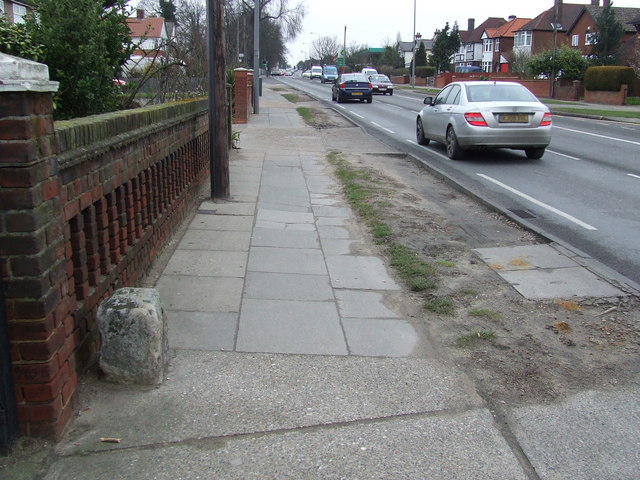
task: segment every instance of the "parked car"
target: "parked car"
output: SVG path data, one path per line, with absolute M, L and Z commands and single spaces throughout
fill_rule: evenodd
M 478 66 L 456 66 L 455 68 L 455 72 L 463 73 L 476 72 L 482 72 L 482 68 Z
M 422 109 L 416 119 L 416 132 L 417 142 L 421 145 L 428 145 L 432 139 L 445 144 L 448 157 L 452 159 L 461 159 L 467 149 L 506 148 L 524 150 L 527 158 L 540 160 L 550 142 L 552 117 L 549 109 L 543 104 L 524 86 L 516 82 L 481 81 L 451 82 L 435 97 L 426 97 Z
M 302 73 L 302 77 L 305 78 L 310 78 L 311 76 L 311 70 L 306 70 Z
M 372 84 L 373 88 L 373 93 L 377 93 L 393 95 L 393 84 L 390 80 L 387 75 L 379 74 L 369 75 L 369 79 Z
M 320 79 L 322 75 L 322 67 L 318 66 L 312 66 L 311 69 L 311 74 L 310 79 L 312 79 L 316 78 Z
M 335 83 L 338 77 L 338 71 L 336 65 L 324 65 L 322 68 L 321 83 Z
M 362 102 L 372 103 L 372 95 L 373 87 L 368 78 L 364 75 L 360 73 L 349 73 L 340 75 L 332 87 L 332 101 L 336 101 L 340 103 L 346 100 L 358 100 Z
M 378 74 L 377 70 L 373 68 L 369 67 L 366 67 L 361 70 L 361 73 L 368 77 L 372 75 Z

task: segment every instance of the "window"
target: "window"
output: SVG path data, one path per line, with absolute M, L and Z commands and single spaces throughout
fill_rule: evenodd
M 484 41 L 484 51 L 487 52 L 491 52 L 493 49 L 493 40 L 489 39 Z
M 492 72 L 492 62 L 490 61 L 486 61 L 488 62 L 482 62 L 482 71 L 485 72 Z
M 0 1 L 0 15 L 3 14 L 4 14 L 4 1 L 2 1 L 4 0 Z
M 494 51 L 497 52 L 501 51 L 500 50 L 500 40 L 499 38 L 495 40 L 495 47 Z
M 449 94 L 448 94 L 445 102 L 442 103 L 449 104 L 456 104 L 458 103 L 461 89 L 460 86 L 456 85 L 457 86 L 452 87 Z
M 437 95 L 433 104 L 435 105 L 444 104 L 446 98 L 451 91 L 451 87 L 446 87 Z
M 593 45 L 596 41 L 596 33 L 586 33 L 585 40 L 585 45 Z
M 579 34 L 574 34 L 576 35 L 572 35 L 571 46 L 574 47 L 580 46 L 579 45 Z
M 532 32 L 530 31 L 518 31 L 515 35 L 515 40 L 514 42 L 516 47 L 520 47 L 531 46 Z
M 26 7 L 22 5 L 14 4 L 13 5 L 13 20 L 15 24 L 23 23 L 25 22 L 25 18 L 27 11 Z

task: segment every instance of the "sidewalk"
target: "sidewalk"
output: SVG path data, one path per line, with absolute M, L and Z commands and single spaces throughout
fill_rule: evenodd
M 517 479 L 634 478 L 638 469 L 637 445 L 640 440 L 638 392 L 586 392 L 561 405 L 546 405 L 514 408 L 504 417 L 478 395 L 469 379 L 434 351 L 423 327 L 402 316 L 396 307 L 403 294 L 380 258 L 372 254 L 359 225 L 330 174 L 325 147 L 316 131 L 305 125 L 292 105 L 265 81 L 259 114 L 241 129 L 240 148 L 231 157 L 231 200 L 223 202 L 204 201 L 170 258 L 156 286 L 169 314 L 169 343 L 174 355 L 166 382 L 158 388 L 125 387 L 87 377 L 80 390 L 83 404 L 65 439 L 57 445 L 43 479 L 173 479 Z M 601 464 L 601 455 L 591 451 L 598 444 L 613 468 Z M 101 443 L 100 437 L 118 438 L 120 443 Z

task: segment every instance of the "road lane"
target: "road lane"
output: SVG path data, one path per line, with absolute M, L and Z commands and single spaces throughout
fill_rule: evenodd
M 330 106 L 349 116 L 364 129 L 384 142 L 415 157 L 429 167 L 443 173 L 469 191 L 503 211 L 519 217 L 523 223 L 582 251 L 635 282 L 640 283 L 640 215 L 640 126 L 600 120 L 555 116 L 551 145 L 541 160 L 528 160 L 522 151 L 500 150 L 470 152 L 463 161 L 452 161 L 446 157 L 444 145 L 434 142 L 427 146 L 419 146 L 415 141 L 415 118 L 422 105 L 422 97 L 398 91 L 392 96 L 375 96 L 372 104 L 349 103 L 337 105 L 331 102 L 330 85 L 317 86 L 307 81 L 301 81 L 300 87 Z

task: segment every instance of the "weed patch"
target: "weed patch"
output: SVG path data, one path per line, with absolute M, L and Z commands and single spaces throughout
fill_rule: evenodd
M 449 298 L 445 297 L 440 297 L 427 301 L 424 305 L 426 309 L 430 311 L 438 314 L 447 315 L 451 315 L 454 313 L 455 309 L 453 302 Z
M 478 331 L 458 338 L 456 342 L 458 347 L 466 348 L 473 347 L 481 343 L 494 341 L 496 337 L 494 332 L 490 331 Z
M 311 125 L 313 124 L 315 119 L 315 115 L 311 108 L 305 107 L 298 107 L 296 110 L 298 113 L 303 119 L 307 124 Z

